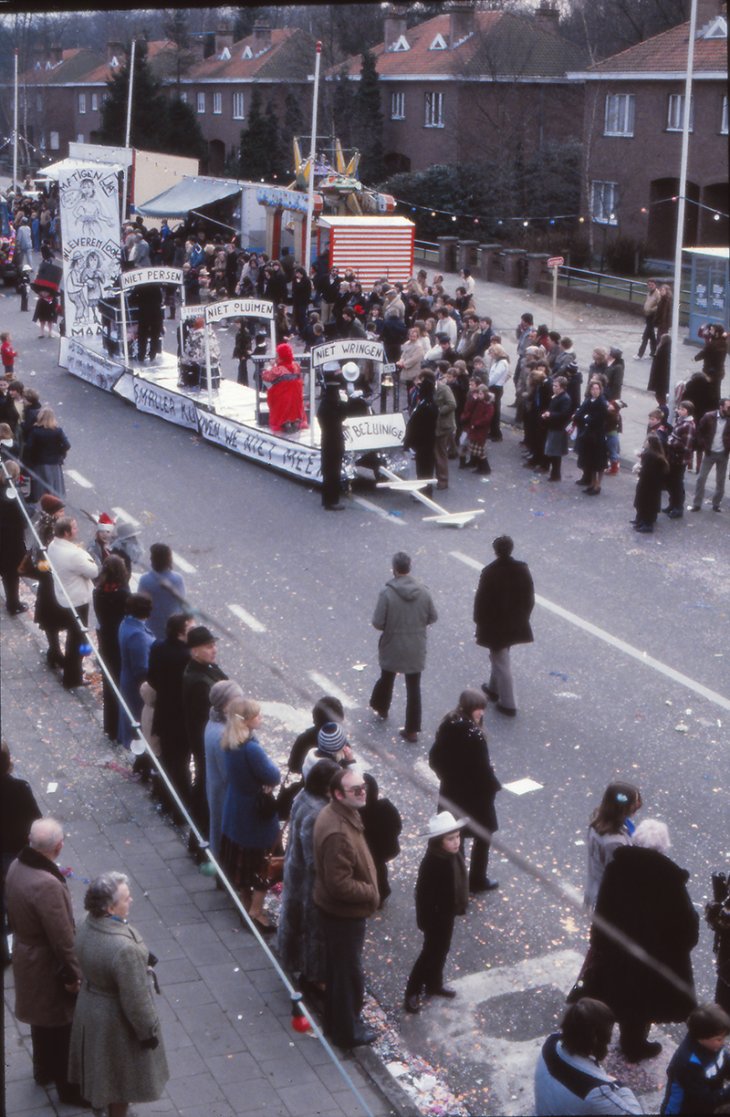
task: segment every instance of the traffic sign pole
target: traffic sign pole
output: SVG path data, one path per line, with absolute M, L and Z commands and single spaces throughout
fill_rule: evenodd
M 558 278 L 558 268 L 564 264 L 564 258 L 560 256 L 549 258 L 547 262 L 547 266 L 552 269 L 553 282 L 552 285 L 552 310 L 551 329 L 555 329 L 555 321 L 557 300 Z

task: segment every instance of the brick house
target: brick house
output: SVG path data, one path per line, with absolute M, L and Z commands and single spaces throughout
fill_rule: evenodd
M 222 174 L 226 157 L 239 145 L 241 131 L 245 126 L 254 86 L 260 87 L 263 111 L 271 102 L 281 123 L 285 118 L 287 93 L 292 92 L 296 98 L 305 131 L 310 131 L 312 83 L 309 79 L 314 71 L 315 41 L 301 29 L 273 29 L 260 22 L 247 37 L 234 43 L 232 35 L 226 32 L 217 32 L 214 54 L 193 65 L 180 81 L 180 94 L 193 108 L 208 146 L 208 174 Z
M 451 10 L 408 29 L 403 6 L 389 8 L 386 13 L 384 42 L 373 48 L 380 83 L 384 121 L 384 150 L 387 173 L 424 169 L 435 163 L 451 164 L 474 160 L 507 145 L 512 153 L 520 144 L 526 152 L 580 136 L 583 91 L 581 82 L 567 78 L 567 70 L 576 66 L 576 47 L 558 34 L 558 11 L 545 1 L 530 17 L 498 11 L 476 11 L 471 7 L 455 5 Z M 361 60 L 357 55 L 346 62 L 345 69 L 351 80 L 359 80 Z M 343 70 L 335 66 L 330 72 L 331 77 Z
M 259 23 L 250 35 L 235 43 L 229 31 L 216 32 L 213 53 L 204 59 L 202 39 L 196 42 L 192 56 L 178 74 L 178 53 L 174 43 L 164 40 L 147 42 L 148 60 L 153 73 L 170 93 L 176 92 L 191 105 L 209 147 L 205 173 L 221 175 L 226 157 L 238 146 L 255 84 L 261 88 L 264 112 L 270 100 L 282 121 L 288 92 L 293 91 L 308 132 L 315 44 L 312 38 L 299 29 L 273 30 Z M 110 42 L 105 53 L 81 48 L 66 50 L 53 48 L 48 59 L 36 58 L 31 68 L 21 75 L 19 85 L 19 131 L 36 150 L 35 165 L 67 156 L 69 141 L 97 142 L 107 82 L 125 60 L 123 44 Z M 7 131 L 12 129 L 12 81 L 0 83 L 0 113 Z
M 676 233 L 676 211 L 689 25 L 688 21 L 642 42 L 582 71 L 570 73 L 573 80 L 585 83 L 583 208 L 595 225 L 604 229 L 604 235 L 629 237 L 644 245 L 650 258 L 672 259 Z M 684 244 L 726 245 L 728 241 L 728 172 L 727 19 L 718 0 L 699 0 L 694 62 Z

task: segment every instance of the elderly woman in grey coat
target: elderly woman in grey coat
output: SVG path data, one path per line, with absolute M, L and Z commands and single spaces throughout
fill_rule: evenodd
M 92 880 L 85 897 L 85 908 L 89 914 L 76 935 L 76 951 L 84 978 L 78 999 L 73 1022 L 69 1063 L 69 1081 L 79 1083 L 82 1093 L 96 1110 L 108 1106 L 108 1117 L 126 1117 L 129 1103 L 154 1101 L 161 1097 L 169 1075 L 159 1021 L 150 989 L 150 968 L 154 961 L 139 935 L 127 922 L 131 897 L 126 875 L 110 871 Z
M 225 728 L 227 707 L 234 698 L 243 698 L 243 692 L 240 686 L 231 680 L 223 680 L 213 684 L 210 690 L 210 712 L 204 735 L 206 778 L 206 794 L 209 811 L 209 840 L 211 849 L 215 857 L 219 857 L 222 826 L 223 809 L 228 779 L 226 765 L 225 753 L 221 746 L 222 735 Z
M 282 903 L 278 926 L 277 949 L 283 965 L 292 974 L 300 974 L 303 989 L 323 990 L 325 979 L 325 945 L 313 896 L 315 872 L 313 845 L 314 824 L 321 810 L 327 805 L 329 782 L 340 766 L 333 760 L 320 758 L 311 768 L 306 776 L 305 785 L 293 801 L 290 819 L 283 880 Z

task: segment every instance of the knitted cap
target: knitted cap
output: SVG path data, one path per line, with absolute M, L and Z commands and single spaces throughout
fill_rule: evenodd
M 334 755 L 345 747 L 348 742 L 341 725 L 334 722 L 327 722 L 319 731 L 317 739 L 318 745 L 318 750 L 329 755 Z

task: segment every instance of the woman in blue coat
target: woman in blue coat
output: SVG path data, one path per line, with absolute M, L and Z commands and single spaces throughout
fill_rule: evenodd
M 221 863 L 230 881 L 238 890 L 245 908 L 261 933 L 274 934 L 276 927 L 263 911 L 266 889 L 264 874 L 266 856 L 279 841 L 279 825 L 275 807 L 269 818 L 261 808 L 262 795 L 280 783 L 280 770 L 267 756 L 255 735 L 262 721 L 259 703 L 249 699 L 234 699 L 227 708 L 226 726 L 220 744 L 225 752 L 228 782 L 224 804 L 220 856 Z
M 140 693 L 140 686 L 147 678 L 150 650 L 155 638 L 145 621 L 150 617 L 152 602 L 148 594 L 129 594 L 126 602 L 124 618 L 119 626 L 120 678 L 119 688 L 136 721 L 140 719 L 143 703 Z M 130 721 L 124 710 L 120 708 L 118 739 L 125 747 L 129 748 L 134 735 Z

